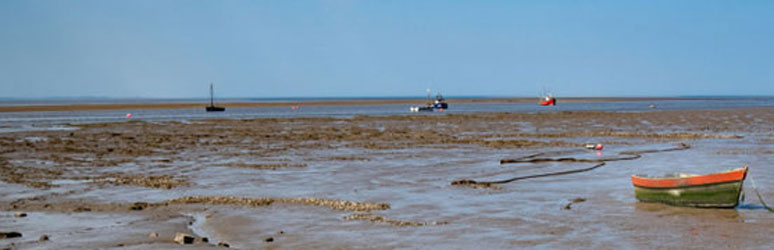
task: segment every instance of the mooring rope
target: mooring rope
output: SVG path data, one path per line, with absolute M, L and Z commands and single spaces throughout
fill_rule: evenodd
M 770 212 L 774 213 L 774 209 L 773 209 L 766 204 L 759 192 L 756 186 L 754 179 L 750 175 L 750 179 L 752 183 L 754 191 L 755 191 L 756 195 L 758 198 L 763 207 Z
M 621 155 L 630 155 L 628 156 L 613 158 L 593 159 L 563 158 L 534 158 L 538 156 L 543 155 L 543 153 L 534 154 L 514 159 L 503 159 L 499 162 L 502 164 L 515 163 L 529 163 L 552 162 L 571 162 L 598 163 L 591 167 L 580 169 L 524 176 L 516 177 L 508 179 L 495 181 L 478 181 L 466 179 L 452 181 L 450 185 L 471 185 L 488 187 L 494 184 L 503 184 L 519 180 L 571 174 L 590 171 L 605 165 L 605 162 L 612 161 L 634 160 L 642 157 L 642 154 L 673 151 L 690 149 L 690 145 L 683 143 L 679 143 L 676 147 L 664 149 L 645 150 L 637 151 L 626 151 L 618 153 Z

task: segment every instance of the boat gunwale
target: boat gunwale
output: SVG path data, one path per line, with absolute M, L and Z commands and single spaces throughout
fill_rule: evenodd
M 689 187 L 709 185 L 727 183 L 731 182 L 742 181 L 746 178 L 748 167 L 743 167 L 722 172 L 706 174 L 707 175 L 698 175 L 686 177 L 645 177 L 637 175 L 632 175 L 631 177 L 633 186 L 645 188 L 660 189 L 671 189 L 685 187 Z
M 688 185 L 679 186 L 667 187 L 662 187 L 644 186 L 633 184 L 634 187 L 642 188 L 646 189 L 661 190 L 678 189 L 682 189 L 696 187 L 704 187 L 716 185 L 728 184 L 738 182 L 743 182 L 743 178 L 738 180 L 734 180 L 722 182 L 704 183 L 706 184 Z

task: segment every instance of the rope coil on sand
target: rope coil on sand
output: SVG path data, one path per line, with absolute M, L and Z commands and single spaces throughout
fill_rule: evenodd
M 571 162 L 594 163 L 598 163 L 591 167 L 580 169 L 532 175 L 516 177 L 508 179 L 495 181 L 478 181 L 466 179 L 452 181 L 450 185 L 467 185 L 489 187 L 495 184 L 503 184 L 519 180 L 564 175 L 590 171 L 603 166 L 609 161 L 613 161 L 634 160 L 642 157 L 642 154 L 675 151 L 690 149 L 690 145 L 683 143 L 679 143 L 676 147 L 664 149 L 645 150 L 637 151 L 625 151 L 618 154 L 623 155 L 630 155 L 628 156 L 615 158 L 591 159 L 565 158 L 534 158 L 545 154 L 542 153 L 535 154 L 514 159 L 503 159 L 499 162 L 502 164 L 515 163 L 529 163 L 552 162 Z

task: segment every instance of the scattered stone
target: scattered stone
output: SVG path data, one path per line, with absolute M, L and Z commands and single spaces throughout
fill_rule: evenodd
M 85 207 L 78 207 L 73 210 L 73 212 L 88 212 L 92 211 L 91 208 Z
M 11 238 L 15 238 L 22 237 L 22 234 L 18 232 L 0 232 L 0 239 Z
M 135 202 L 130 208 L 130 210 L 139 211 L 140 211 L 148 207 L 148 203 L 146 202 Z
M 224 242 L 220 242 L 219 244 L 218 242 L 218 247 L 230 248 L 230 245 L 229 244 Z
M 587 200 L 584 198 L 579 197 L 574 199 L 573 198 L 572 202 L 575 203 L 585 202 Z
M 273 237 L 269 237 L 265 239 L 265 242 L 273 242 L 274 240 L 274 238 Z
M 138 186 L 162 189 L 171 189 L 180 186 L 188 185 L 187 181 L 173 178 L 169 176 L 150 176 L 132 175 L 110 174 L 106 174 L 94 179 L 96 183 L 100 184 L 123 185 L 127 185 Z
M 462 179 L 460 180 L 455 180 L 450 183 L 450 185 L 455 186 L 466 186 L 476 188 L 490 188 L 496 190 L 500 190 L 501 188 L 492 184 L 493 183 L 481 182 L 477 182 L 473 180 L 466 179 Z
M 579 198 L 572 199 L 570 203 L 569 203 L 564 206 L 563 205 L 563 209 L 568 210 L 570 210 L 572 205 L 572 204 L 577 203 L 585 202 L 587 199 L 581 197 L 577 197 Z
M 201 204 L 224 205 L 241 205 L 257 207 L 270 205 L 275 202 L 280 203 L 314 206 L 327 207 L 336 210 L 348 211 L 365 212 L 376 210 L 385 210 L 390 208 L 389 204 L 383 203 L 357 202 L 350 201 L 318 198 L 271 198 L 267 197 L 257 198 L 250 198 L 230 196 L 186 196 L 161 203 L 153 204 L 157 205 L 184 204 Z
M 206 237 L 202 237 L 201 240 L 201 242 L 206 243 L 210 242 L 208 241 L 210 240 Z
M 176 242 L 183 245 L 189 244 L 193 244 L 195 239 L 196 238 L 192 236 L 187 234 L 181 233 L 176 233 L 174 240 Z
M 307 167 L 307 164 L 303 163 L 289 163 L 267 164 L 258 164 L 238 163 L 230 163 L 232 164 L 223 165 L 219 165 L 222 166 L 242 168 L 262 169 L 275 170 L 281 168 L 291 167 L 300 168 Z
M 279 231 L 279 234 L 284 234 L 284 231 Z
M 19 218 L 23 217 L 26 217 L 27 215 L 26 213 L 22 212 L 17 212 L 16 214 L 15 212 L 15 217 L 21 217 Z
M 473 180 L 463 179 L 461 180 L 455 180 L 451 182 L 451 185 L 474 185 L 478 184 L 477 182 Z
M 44 234 L 45 235 L 41 235 L 39 239 L 39 241 L 47 241 L 51 238 L 49 236 Z
M 368 213 L 357 213 L 344 217 L 345 220 L 358 220 L 376 222 L 386 223 L 395 226 L 414 226 L 437 225 L 442 225 L 449 223 L 444 221 L 434 222 L 424 222 L 404 221 L 394 220 L 388 219 L 382 216 L 379 216 Z
M 151 238 L 158 238 L 159 234 L 155 232 L 153 232 L 148 236 Z

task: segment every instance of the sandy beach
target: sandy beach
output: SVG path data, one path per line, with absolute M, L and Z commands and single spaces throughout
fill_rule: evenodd
M 766 212 L 752 193 L 751 181 L 745 182 L 746 200 L 737 209 L 698 209 L 637 202 L 629 177 L 633 174 L 659 174 L 676 172 L 709 173 L 747 165 L 763 198 L 774 201 L 774 172 L 770 163 L 774 157 L 774 107 L 756 108 L 638 112 L 626 113 L 592 111 L 379 116 L 235 119 L 158 122 L 133 121 L 71 125 L 77 130 L 0 133 L 0 232 L 20 232 L 23 237 L 0 240 L 0 248 L 40 249 L 125 248 L 215 248 L 220 243 L 242 249 L 269 248 L 307 249 L 314 248 L 510 248 L 533 247 L 558 248 L 772 248 L 774 244 L 768 233 L 774 229 L 774 214 Z M 485 186 L 451 184 L 458 179 L 485 181 L 589 167 L 589 162 L 550 162 L 500 165 L 500 160 L 536 154 L 583 159 L 614 157 L 625 151 L 670 148 L 682 144 L 691 146 L 684 150 L 646 154 L 635 160 L 612 162 L 593 171 Z M 67 107 L 57 106 L 0 107 L 5 112 L 46 110 L 118 108 L 113 105 Z M 197 238 L 193 245 L 181 245 L 172 241 L 176 233 L 187 233 Z M 342 105 L 380 103 L 384 101 L 356 101 L 348 102 L 312 102 L 303 105 Z M 204 104 L 161 104 L 142 108 L 200 107 Z M 602 152 L 584 149 L 586 142 L 606 145 Z M 283 105 L 288 103 L 241 103 L 222 106 Z M 534 99 L 491 99 L 495 102 L 534 102 Z

